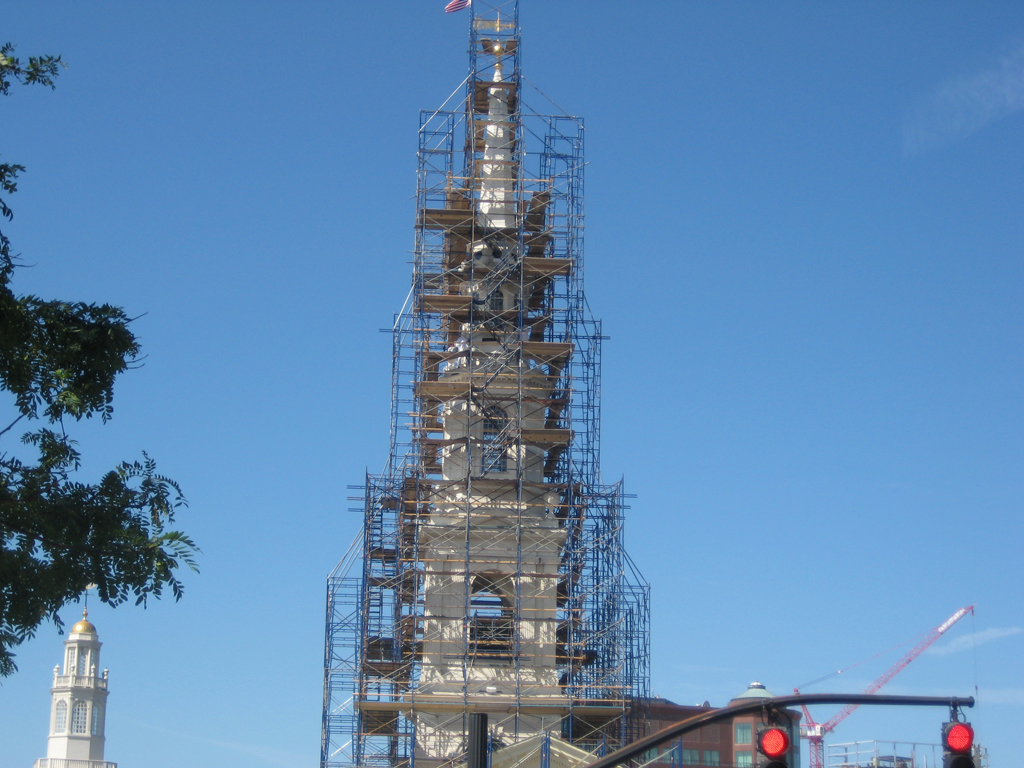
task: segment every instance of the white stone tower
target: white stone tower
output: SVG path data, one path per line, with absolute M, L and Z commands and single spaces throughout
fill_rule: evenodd
M 469 71 L 464 98 L 420 114 L 416 233 L 411 291 L 393 326 L 391 452 L 383 473 L 365 478 L 363 540 L 329 577 L 321 768 L 454 768 L 464 762 L 470 714 L 487 714 L 489 749 L 496 755 L 542 755 L 608 751 L 642 733 L 648 675 L 647 586 L 624 550 L 622 483 L 605 484 L 600 468 L 600 323 L 591 316 L 583 290 L 583 123 L 577 116 L 539 114 L 523 102 L 517 0 L 475 0 L 469 8 Z
M 47 757 L 36 761 L 33 768 L 116 768 L 116 763 L 104 761 L 106 700 L 108 695 L 108 669 L 99 674 L 99 656 L 101 644 L 98 639 L 95 626 L 87 620 L 87 611 L 83 611 L 83 618 L 73 626 L 65 643 L 63 674 L 59 665 L 54 668 Z
M 436 381 L 447 390 L 436 409 L 444 431 L 438 456 L 442 481 L 432 485 L 433 513 L 422 520 L 419 533 L 423 578 L 422 670 L 416 695 L 417 762 L 432 764 L 457 753 L 464 737 L 461 710 L 454 719 L 448 705 L 454 699 L 491 715 L 491 736 L 509 744 L 556 728 L 570 711 L 570 702 L 559 682 L 556 647 L 558 578 L 567 529 L 553 511 L 563 503 L 553 483 L 545 483 L 543 465 L 551 446 L 568 443 L 569 429 L 546 429 L 547 407 L 558 379 L 548 367 L 536 364 L 532 356 L 555 358 L 566 353 L 568 345 L 528 341 L 530 328 L 510 321 L 496 327 L 493 317 L 514 316 L 522 305 L 523 286 L 512 265 L 521 265 L 516 226 L 516 174 L 513 128 L 509 113 L 510 81 L 504 80 L 503 45 L 491 41 L 488 52 L 494 59 L 492 81 L 486 84 L 486 108 L 476 118 L 481 145 L 477 230 L 466 247 L 462 281 L 449 281 L 487 310 L 457 319 L 460 340 Z M 502 266 L 510 273 L 507 280 L 493 279 Z

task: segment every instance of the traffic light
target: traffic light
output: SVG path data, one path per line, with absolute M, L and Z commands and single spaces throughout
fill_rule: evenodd
M 757 750 L 767 758 L 759 763 L 759 768 L 788 768 L 787 759 L 791 743 L 788 731 L 778 726 L 760 727 L 757 734 Z
M 972 756 L 974 733 L 973 729 L 969 723 L 952 721 L 944 724 L 942 728 L 943 768 L 975 768 L 975 763 Z

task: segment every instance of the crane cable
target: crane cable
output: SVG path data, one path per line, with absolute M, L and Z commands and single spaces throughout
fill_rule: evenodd
M 797 690 L 803 691 L 808 687 L 844 673 L 866 663 L 874 660 L 906 645 L 912 642 L 916 644 L 921 639 L 929 633 L 922 633 L 908 641 L 905 641 L 875 655 L 865 659 L 850 666 L 828 674 L 797 687 Z

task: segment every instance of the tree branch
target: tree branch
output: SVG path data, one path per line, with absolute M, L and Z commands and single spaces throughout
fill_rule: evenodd
M 0 436 L 9 431 L 26 415 L 22 413 L 9 425 L 4 429 L 0 431 Z

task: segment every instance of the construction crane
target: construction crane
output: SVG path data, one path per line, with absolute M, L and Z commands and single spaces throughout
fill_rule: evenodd
M 800 726 L 800 736 L 808 740 L 810 757 L 809 768 L 824 768 L 824 736 L 832 731 L 860 705 L 853 704 L 847 706 L 825 723 L 821 724 L 815 722 L 806 706 L 801 705 L 804 713 L 804 724 Z M 875 681 L 864 690 L 865 694 L 874 694 L 908 665 L 964 616 L 973 612 L 974 605 L 959 610 L 943 623 L 929 632 L 919 643 Z M 794 693 L 799 694 L 800 690 L 795 688 Z

